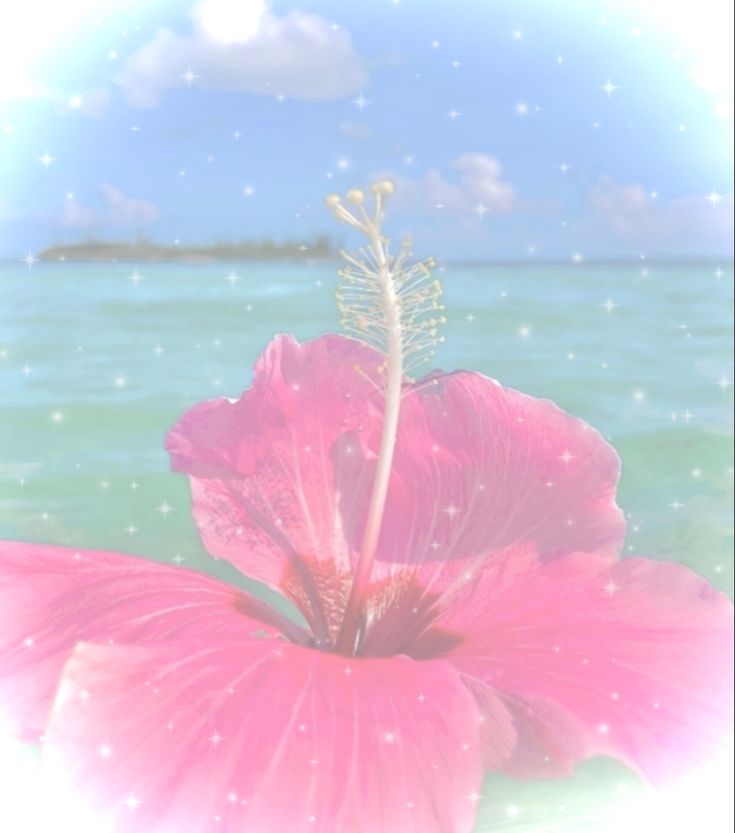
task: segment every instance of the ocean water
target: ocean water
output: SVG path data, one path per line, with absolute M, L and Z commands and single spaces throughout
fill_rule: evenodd
M 162 441 L 170 425 L 190 404 L 217 395 L 237 396 L 249 382 L 253 360 L 275 332 L 289 332 L 304 340 L 339 328 L 334 301 L 335 263 L 249 263 L 200 265 L 172 264 L 0 264 L 0 537 L 121 550 L 167 562 L 180 555 L 186 565 L 247 585 L 233 570 L 205 555 L 190 519 L 186 479 L 170 472 Z M 729 593 L 732 588 L 733 371 L 732 362 L 733 305 L 731 264 L 632 262 L 608 264 L 519 265 L 445 264 L 440 269 L 449 321 L 434 366 L 479 370 L 529 394 L 548 398 L 597 427 L 617 449 L 624 465 L 618 500 L 630 519 L 626 552 L 683 562 Z M 507 830 L 522 833 L 596 831 L 594 820 L 645 794 L 633 776 L 613 761 L 592 761 L 566 782 L 521 784 L 491 775 L 481 804 L 479 830 Z M 167 515 L 157 510 L 164 502 L 172 508 Z M 233 269 L 240 281 L 225 280 Z M 135 268 L 143 280 L 129 280 Z

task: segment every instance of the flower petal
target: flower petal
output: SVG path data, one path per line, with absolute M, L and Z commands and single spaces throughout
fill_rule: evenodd
M 255 366 L 252 387 L 235 402 L 222 398 L 199 404 L 186 413 L 169 434 L 166 441 L 174 469 L 190 474 L 194 516 L 205 546 L 215 557 L 228 559 L 248 575 L 288 595 L 304 612 L 320 639 L 339 628 L 341 613 L 351 581 L 352 555 L 344 527 L 354 512 L 351 501 L 361 497 L 369 483 L 361 482 L 369 474 L 363 464 L 356 469 L 351 460 L 362 456 L 358 438 L 364 430 L 379 428 L 382 417 L 382 399 L 376 388 L 380 355 L 352 340 L 330 335 L 303 345 L 284 335 L 271 342 Z
M 34 737 L 43 731 L 64 664 L 78 641 L 146 645 L 174 635 L 210 632 L 214 634 L 245 633 L 260 630 L 272 637 L 280 636 L 279 628 L 288 630 L 293 639 L 306 636 L 263 604 L 235 588 L 194 572 L 120 554 L 5 541 L 0 543 L 0 709 L 18 734 Z
M 616 554 L 625 532 L 623 516 L 614 501 L 620 466 L 616 453 L 594 429 L 545 400 L 536 399 L 503 386 L 479 373 L 461 372 L 430 377 L 417 383 L 405 396 L 386 513 L 378 556 L 386 561 L 413 565 L 480 557 L 512 547 L 529 545 L 546 559 L 561 552 L 580 551 Z
M 462 589 L 488 566 L 533 553 L 542 561 L 553 560 L 572 552 L 583 552 L 604 563 L 615 560 L 625 534 L 625 520 L 615 501 L 620 462 L 614 450 L 591 427 L 560 410 L 555 404 L 504 388 L 481 374 L 461 372 L 448 375 L 437 375 L 418 382 L 404 393 L 398 439 L 374 574 L 376 592 L 382 583 L 390 586 L 372 595 L 372 616 L 363 636 L 361 652 L 368 655 L 402 652 L 412 656 L 443 656 L 462 635 L 442 627 L 439 611 L 453 605 L 461 606 Z M 361 517 L 352 544 L 359 542 Z M 364 510 L 366 498 L 358 504 Z
M 167 439 L 173 467 L 190 475 L 195 516 L 206 547 L 215 556 L 229 559 L 247 574 L 281 590 L 299 605 L 320 639 L 332 640 L 339 627 L 366 518 L 382 424 L 382 356 L 350 339 L 330 335 L 302 345 L 288 336 L 274 340 L 256 366 L 252 388 L 234 403 L 221 399 L 196 405 L 174 428 Z M 617 456 L 595 431 L 551 404 L 504 388 L 480 374 L 464 372 L 430 377 L 405 387 L 396 450 L 374 575 L 377 582 L 402 574 L 414 598 L 417 575 L 426 596 L 433 599 L 451 589 L 469 568 L 477 571 L 492 555 L 516 546 L 531 547 L 546 558 L 574 550 L 614 557 L 624 534 L 624 521 L 614 499 L 619 469 Z M 376 622 L 391 605 L 391 590 L 382 585 L 372 594 Z
M 482 777 L 478 732 L 478 713 L 472 697 L 447 662 L 418 663 L 405 657 L 356 661 L 306 648 L 238 635 L 231 638 L 155 645 L 151 650 L 81 644 L 68 664 L 46 743 L 47 775 L 65 779 L 69 790 L 85 797 L 93 809 L 112 822 L 115 833 L 188 833 L 256 831 L 263 833 L 470 833 Z M 78 692 L 91 693 L 84 702 Z
M 490 565 L 438 619 L 439 626 L 465 634 L 464 641 L 452 650 L 451 661 L 477 691 L 480 685 L 500 696 L 513 715 L 518 736 L 517 749 L 502 768 L 525 777 L 567 773 L 579 760 L 599 753 L 619 758 L 656 781 L 713 754 L 732 722 L 732 606 L 727 598 L 683 566 L 632 557 L 610 564 L 578 553 L 544 563 L 530 554 Z

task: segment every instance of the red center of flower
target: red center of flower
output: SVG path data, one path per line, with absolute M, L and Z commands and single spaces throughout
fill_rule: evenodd
M 324 651 L 364 657 L 405 655 L 417 659 L 432 659 L 443 655 L 462 641 L 462 635 L 436 625 L 438 597 L 427 593 L 409 570 L 379 581 L 372 582 L 367 593 L 354 650 L 345 651 L 338 647 L 337 640 L 353 580 L 351 572 L 338 573 L 330 563 L 313 559 L 301 559 L 317 586 L 312 598 L 306 594 L 300 573 L 292 568 L 284 582 L 284 590 L 304 614 L 314 634 L 314 646 Z

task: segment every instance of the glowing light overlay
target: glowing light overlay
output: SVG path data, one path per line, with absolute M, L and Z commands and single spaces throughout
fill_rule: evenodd
M 0 260 L 9 259 L 26 274 L 54 241 L 148 237 L 167 247 L 241 237 L 310 240 L 330 226 L 319 205 L 325 192 L 341 189 L 347 174 L 354 183 L 388 176 L 398 184 L 392 221 L 401 232 L 408 216 L 416 216 L 416 249 L 451 259 L 557 260 L 580 270 L 589 259 L 641 258 L 640 278 L 647 279 L 648 259 L 712 258 L 711 278 L 719 284 L 731 257 L 733 102 L 733 0 L 624 0 L 611 8 L 609 4 L 557 0 L 559 25 L 550 37 L 535 29 L 531 5 L 506 4 L 499 17 L 504 57 L 523 54 L 524 73 L 509 70 L 507 84 L 499 57 L 489 76 L 474 45 L 465 55 L 457 29 L 443 30 L 444 3 L 386 0 L 369 4 L 314 0 L 305 11 L 297 3 L 260 0 L 208 0 L 153 4 L 145 0 L 20 0 L 0 23 Z M 730 833 L 733 826 L 732 741 L 723 738 L 721 755 L 661 790 L 642 786 L 633 776 L 562 803 L 552 794 L 544 811 L 513 798 L 500 818 L 479 817 L 477 833 Z M 113 821 L 95 816 L 65 785 L 64 773 L 35 746 L 20 743 L 0 714 L 0 831 L 11 833 L 112 833 Z M 599 315 L 607 323 L 627 312 L 615 290 L 599 297 Z M 136 292 L 153 282 L 136 265 L 120 283 Z M 683 402 L 671 420 L 678 427 L 698 419 L 697 404 Z M 556 100 L 541 79 L 556 72 L 569 84 Z M 540 329 L 532 319 L 517 327 L 518 340 L 532 345 Z M 731 367 L 717 368 L 717 394 L 730 395 Z M 669 63 L 651 62 L 650 75 L 636 77 L 648 49 Z M 645 405 L 648 386 L 627 391 L 630 408 Z M 592 31 L 614 30 L 599 58 Z M 110 385 L 123 394 L 131 376 L 122 366 Z M 51 406 L 49 427 L 64 428 L 66 410 Z M 164 340 L 148 350 L 156 362 L 169 347 Z M 31 358 L 20 371 L 33 382 L 36 365 Z M 503 786 L 490 777 L 484 790 L 488 797 Z M 223 278 L 235 292 L 239 266 Z M 156 510 L 164 520 L 172 509 L 165 500 Z M 620 58 L 636 49 L 634 67 Z M 675 322 L 689 339 L 689 323 Z M 488 93 L 488 76 L 499 81 Z M 130 813 L 139 799 L 128 796 Z

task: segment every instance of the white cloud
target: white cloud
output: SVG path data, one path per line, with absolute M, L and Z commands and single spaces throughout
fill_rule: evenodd
M 61 225 L 70 228 L 88 228 L 95 224 L 96 219 L 94 211 L 88 207 L 82 204 L 71 194 L 65 199 L 60 220 Z
M 105 221 L 113 225 L 126 226 L 135 226 L 146 225 L 154 222 L 160 217 L 160 212 L 157 206 L 153 203 L 143 199 L 126 196 L 121 189 L 104 182 L 99 188 L 105 205 Z
M 513 187 L 502 179 L 502 167 L 496 158 L 480 153 L 466 153 L 450 161 L 449 166 L 452 170 L 458 172 L 460 180 L 458 185 L 445 187 L 444 201 L 457 201 L 460 208 L 467 207 L 473 208 L 482 203 L 488 210 L 501 212 L 512 208 L 515 196 Z M 440 191 L 437 196 L 442 196 Z
M 733 204 L 732 196 L 723 198 L 714 206 L 704 194 L 665 199 L 655 196 L 639 183 L 622 184 L 609 176 L 601 176 L 589 193 L 590 214 L 583 226 L 593 233 L 648 251 L 657 251 L 672 254 L 694 254 L 709 251 L 713 253 L 730 248 L 732 236 Z
M 108 183 L 102 183 L 99 189 L 103 208 L 97 210 L 81 202 L 72 194 L 67 195 L 59 219 L 60 225 L 71 228 L 90 228 L 96 226 L 139 227 L 151 224 L 160 218 L 160 211 L 158 206 L 151 202 L 140 198 L 127 196 L 121 189 Z
M 653 199 L 643 185 L 635 183 L 631 184 L 619 184 L 611 176 L 602 176 L 592 188 L 589 195 L 589 203 L 594 213 L 605 220 L 613 231 L 621 236 L 625 236 L 639 229 L 642 223 L 648 223 L 654 215 Z
M 353 48 L 349 33 L 341 28 L 334 28 L 321 17 L 296 10 L 280 17 L 263 8 L 259 0 L 245 0 L 237 4 L 223 0 L 209 0 L 196 7 L 193 13 L 195 28 L 191 35 L 182 36 L 166 29 L 160 30 L 154 38 L 130 56 L 115 80 L 132 106 L 146 108 L 155 107 L 168 89 L 184 87 L 182 75 L 190 69 L 197 76 L 194 84 L 205 89 L 241 91 L 313 101 L 329 100 L 355 93 L 365 87 L 368 75 L 365 61 Z
M 445 212 L 462 212 L 476 210 L 480 205 L 489 212 L 502 213 L 511 210 L 515 204 L 516 197 L 514 187 L 503 179 L 501 165 L 497 159 L 486 154 L 475 152 L 468 152 L 449 161 L 445 169 L 431 168 L 419 180 L 400 176 L 393 176 L 398 186 L 399 201 L 420 205 L 428 209 L 439 207 Z

